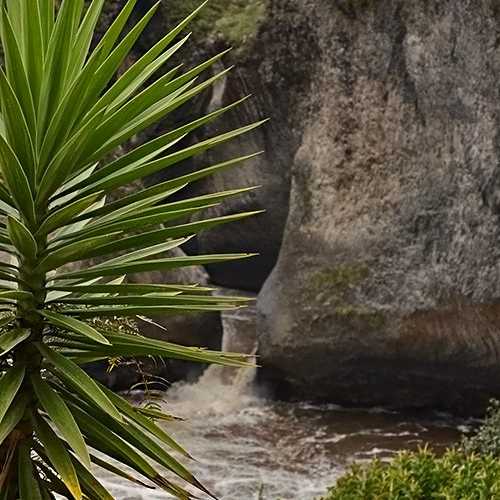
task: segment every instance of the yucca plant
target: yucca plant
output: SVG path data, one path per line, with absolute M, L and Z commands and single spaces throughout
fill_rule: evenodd
M 152 408 L 136 408 L 92 379 L 83 369 L 88 362 L 118 357 L 152 356 L 244 367 L 248 360 L 242 355 L 189 348 L 113 330 L 95 318 L 224 310 L 242 306 L 238 298 L 217 297 L 198 285 L 130 284 L 123 277 L 132 273 L 207 264 L 241 258 L 248 255 L 215 255 L 164 257 L 166 251 L 178 247 L 201 230 L 247 217 L 248 213 L 189 222 L 189 216 L 246 190 L 241 189 L 174 201 L 170 197 L 194 181 L 229 168 L 247 158 L 237 158 L 119 196 L 122 187 L 181 162 L 255 128 L 257 123 L 181 148 L 179 143 L 186 135 L 231 110 L 238 102 L 178 127 L 119 156 L 112 154 L 117 148 L 212 85 L 225 71 L 203 80 L 198 80 L 223 54 L 218 55 L 188 71 L 165 68 L 171 58 L 185 43 L 189 36 L 175 40 L 197 11 L 176 27 L 118 77 L 119 68 L 155 12 L 158 3 L 131 28 L 125 29 L 137 0 L 127 1 L 105 34 L 95 43 L 94 32 L 105 0 L 73 0 L 2 0 L 0 21 L 4 66 L 0 71 L 0 249 L 4 256 L 0 265 L 0 500 L 47 500 L 59 495 L 66 498 L 101 500 L 113 498 L 93 474 L 98 466 L 126 479 L 162 489 L 181 499 L 195 498 L 186 488 L 205 489 L 179 460 L 188 455 L 156 421 L 169 417 Z M 104 201 L 109 192 L 114 192 L 113 201 Z

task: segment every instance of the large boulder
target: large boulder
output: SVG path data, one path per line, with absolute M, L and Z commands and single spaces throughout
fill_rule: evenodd
M 500 8 L 495 0 L 368 1 L 282 0 L 272 3 L 285 40 L 298 21 L 307 26 L 314 43 L 296 48 L 296 65 L 309 62 L 311 51 L 318 55 L 311 76 L 312 88 L 303 111 L 301 144 L 294 159 L 290 211 L 278 263 L 260 295 L 260 375 L 282 396 L 361 405 L 389 405 L 395 407 L 442 407 L 468 412 L 478 410 L 490 396 L 500 395 L 500 85 Z

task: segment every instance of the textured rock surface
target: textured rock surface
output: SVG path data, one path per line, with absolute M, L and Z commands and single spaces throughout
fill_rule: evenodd
M 276 262 L 286 219 L 287 226 L 278 264 L 259 297 L 262 376 L 280 395 L 358 404 L 387 404 L 397 406 L 436 406 L 472 410 L 492 394 L 500 395 L 499 267 L 500 205 L 500 87 L 500 6 L 496 0 L 437 1 L 371 0 L 214 0 L 193 27 L 194 34 L 181 58 L 189 66 L 233 44 L 241 48 L 224 58 L 217 70 L 236 62 L 238 67 L 216 86 L 150 133 L 156 135 L 182 118 L 194 117 L 252 92 L 256 97 L 200 133 L 196 141 L 266 116 L 272 120 L 258 131 L 180 167 L 176 174 L 260 149 L 267 152 L 245 166 L 200 182 L 187 193 L 192 195 L 262 183 L 263 188 L 215 208 L 210 216 L 266 208 L 268 213 L 239 224 L 233 224 L 202 234 L 185 248 L 186 252 L 259 251 L 261 258 L 209 268 L 210 280 L 225 286 L 257 291 Z M 193 0 L 163 2 L 158 16 L 148 29 L 131 61 L 195 5 Z M 139 1 L 137 15 L 154 4 L 152 0 Z M 122 4 L 117 0 L 107 3 L 110 17 Z
M 298 146 L 291 110 L 299 109 L 307 89 L 303 87 L 305 71 L 293 69 L 293 55 L 282 45 L 286 40 L 272 39 L 279 34 L 267 26 L 266 2 L 262 0 L 214 0 L 201 12 L 198 20 L 194 22 L 192 38 L 178 57 L 189 67 L 231 46 L 237 47 L 212 69 L 217 72 L 234 64 L 238 65 L 209 92 L 204 93 L 184 107 L 152 133 L 158 133 L 161 129 L 171 127 L 173 122 L 185 121 L 234 102 L 249 94 L 254 96 L 242 105 L 193 136 L 191 141 L 198 141 L 267 117 L 272 120 L 261 129 L 225 144 L 170 171 L 166 171 L 150 180 L 155 183 L 161 179 L 265 149 L 264 154 L 238 167 L 199 182 L 181 196 L 196 195 L 242 187 L 261 185 L 261 189 L 227 201 L 206 214 L 210 216 L 226 215 L 236 212 L 266 209 L 266 213 L 240 223 L 220 227 L 200 235 L 185 248 L 188 253 L 199 253 L 243 251 L 257 252 L 261 255 L 254 259 L 208 267 L 211 281 L 223 286 L 258 291 L 274 265 L 278 255 L 288 210 L 290 170 L 294 153 Z M 146 46 L 189 11 L 197 2 L 189 1 L 185 4 L 166 3 L 143 41 Z
M 429 406 L 473 410 L 492 394 L 500 395 L 500 282 L 499 278 L 500 150 L 499 80 L 500 76 L 500 8 L 494 0 L 434 1 L 377 1 L 279 0 L 271 5 L 282 47 L 297 23 L 307 27 L 310 42 L 294 45 L 297 67 L 315 55 L 307 103 L 299 113 L 302 126 L 299 150 L 294 159 L 289 216 L 278 264 L 259 297 L 261 376 L 272 383 L 280 395 L 368 405 Z

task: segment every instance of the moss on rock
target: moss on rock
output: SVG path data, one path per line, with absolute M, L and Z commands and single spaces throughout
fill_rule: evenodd
M 306 303 L 314 303 L 320 305 L 319 317 L 325 318 L 333 316 L 337 319 L 358 329 L 378 330 L 384 327 L 386 320 L 383 313 L 374 309 L 358 305 L 353 301 L 352 292 L 368 278 L 370 272 L 368 266 L 363 263 L 349 263 L 330 268 L 323 268 L 313 273 L 306 286 Z
M 366 308 L 349 305 L 344 305 L 342 306 L 338 306 L 334 308 L 334 312 L 337 317 L 353 321 L 364 324 L 367 327 L 374 330 L 381 329 L 385 324 L 385 317 L 381 312 Z
M 321 270 L 314 274 L 313 279 L 313 284 L 319 288 L 334 289 L 344 291 L 359 284 L 368 277 L 369 271 L 368 267 L 363 264 L 345 264 L 334 268 Z

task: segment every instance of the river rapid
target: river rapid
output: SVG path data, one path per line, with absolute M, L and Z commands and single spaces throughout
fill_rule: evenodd
M 473 423 L 452 418 L 444 414 L 422 415 L 405 415 L 376 408 L 368 410 L 347 409 L 332 405 L 318 406 L 305 403 L 292 404 L 271 401 L 256 391 L 252 383 L 253 375 L 249 370 L 228 378 L 221 368 L 211 367 L 196 384 L 180 383 L 170 387 L 162 404 L 167 411 L 188 420 L 168 425 L 168 429 L 196 459 L 190 466 L 202 482 L 222 500 L 311 500 L 319 498 L 353 462 L 367 461 L 376 456 L 388 459 L 401 449 L 415 449 L 428 443 L 438 451 L 457 441 L 463 431 L 468 431 Z M 167 494 L 126 484 L 101 474 L 104 483 L 118 500 L 164 500 L 172 498 Z

